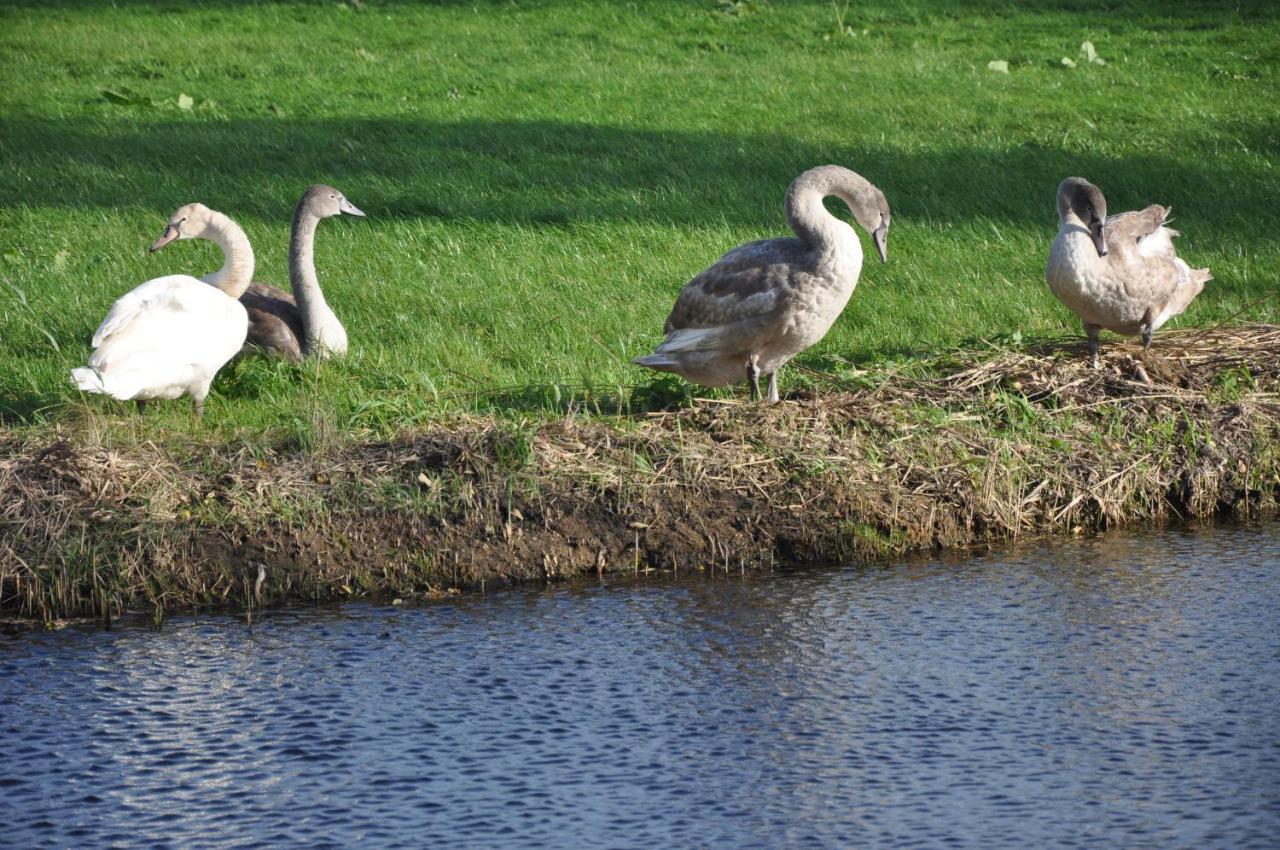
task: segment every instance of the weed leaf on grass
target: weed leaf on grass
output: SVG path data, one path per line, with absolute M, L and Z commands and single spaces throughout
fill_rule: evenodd
M 1106 61 L 1099 57 L 1094 46 L 1091 41 L 1087 40 L 1081 44 L 1079 52 L 1084 61 L 1088 64 L 1106 65 Z

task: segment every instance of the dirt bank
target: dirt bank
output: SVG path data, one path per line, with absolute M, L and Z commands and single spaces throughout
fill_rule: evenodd
M 567 418 L 530 425 L 495 417 L 460 420 L 378 444 L 350 445 L 309 453 L 255 445 L 109 448 L 86 437 L 30 432 L 0 438 L 0 608 L 6 616 L 47 621 L 76 616 L 116 617 L 124 610 L 160 611 L 380 595 L 405 597 L 510 580 L 553 579 L 597 571 L 752 567 L 773 562 L 877 557 L 919 548 L 965 545 L 1046 532 L 1077 532 L 1176 516 L 1253 515 L 1274 511 L 1280 485 L 1280 327 L 1250 326 L 1163 335 L 1145 356 L 1134 346 L 1106 345 L 1103 370 L 1088 369 L 1080 347 L 967 352 L 857 374 L 852 383 L 777 405 L 714 402 L 626 419 Z

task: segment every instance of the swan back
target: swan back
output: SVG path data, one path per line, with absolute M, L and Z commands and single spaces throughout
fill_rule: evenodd
M 305 338 L 305 328 L 295 299 L 289 292 L 268 284 L 254 282 L 239 300 L 247 309 L 249 317 L 249 334 L 245 350 L 252 348 L 292 362 L 300 362 L 303 358 L 302 348 Z

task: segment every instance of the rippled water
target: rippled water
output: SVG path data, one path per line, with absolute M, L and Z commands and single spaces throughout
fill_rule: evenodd
M 272 615 L 251 627 L 225 617 L 174 621 L 160 630 L 73 630 L 0 641 L 0 845 L 19 847 L 907 847 L 1276 847 L 1280 821 L 1280 527 L 1056 543 L 973 560 L 510 592 L 405 610 L 365 606 Z

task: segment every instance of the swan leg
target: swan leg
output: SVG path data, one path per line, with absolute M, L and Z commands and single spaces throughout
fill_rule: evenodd
M 195 416 L 202 419 L 204 414 L 204 399 L 193 397 L 193 408 Z
M 779 402 L 779 397 L 777 379 L 778 369 L 769 375 L 768 396 L 770 402 Z
M 1140 333 L 1144 350 L 1150 349 L 1154 327 L 1155 313 L 1154 308 L 1148 307 L 1144 314 L 1140 328 Z
M 758 355 L 753 354 L 749 358 L 747 364 L 747 374 L 751 389 L 751 397 L 753 401 L 759 400 L 760 396 L 760 390 L 759 383 L 760 371 L 758 365 Z
M 1092 367 L 1096 369 L 1100 368 L 1100 339 L 1099 341 L 1100 326 L 1088 323 L 1084 323 L 1084 328 L 1086 332 L 1088 349 L 1092 362 Z
M 145 415 L 146 405 L 147 407 L 147 401 L 143 399 L 134 400 L 137 413 L 140 417 Z

